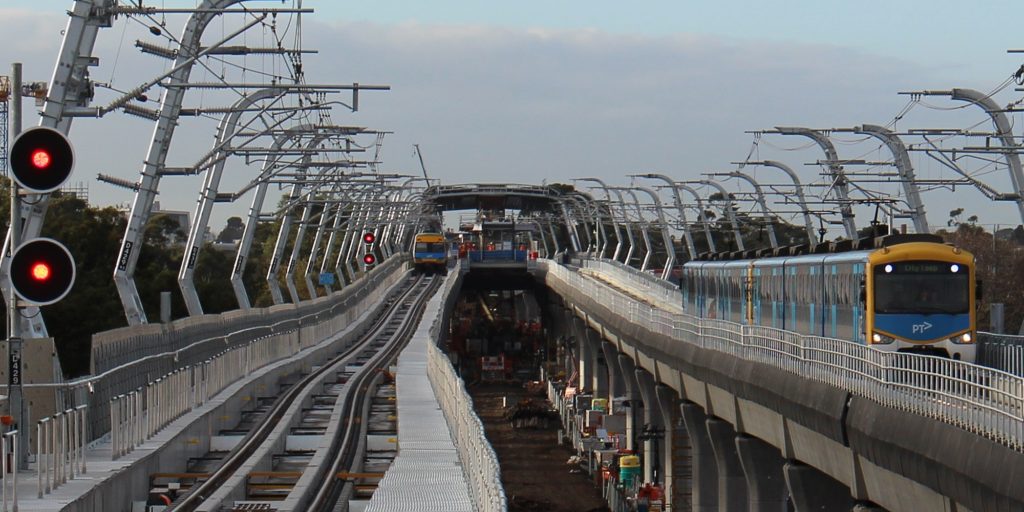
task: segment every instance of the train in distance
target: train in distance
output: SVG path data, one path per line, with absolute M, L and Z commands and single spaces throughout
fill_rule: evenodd
M 850 340 L 886 351 L 915 352 L 974 362 L 976 350 L 976 305 L 982 293 L 981 284 L 976 278 L 974 256 L 967 251 L 946 243 L 936 235 L 892 234 L 884 237 L 831 243 L 766 257 L 753 257 L 752 251 L 730 254 L 734 259 L 718 255 L 684 263 L 682 281 L 683 306 L 688 314 L 792 331 L 802 334 Z
M 413 254 L 413 259 L 414 269 L 419 272 L 428 272 L 443 273 L 447 270 L 448 252 L 447 242 L 443 233 L 419 233 L 415 235 Z

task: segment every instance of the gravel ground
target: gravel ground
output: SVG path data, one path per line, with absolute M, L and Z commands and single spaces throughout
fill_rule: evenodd
M 513 429 L 507 420 L 503 419 L 502 397 L 508 397 L 508 403 L 513 404 L 527 394 L 522 386 L 502 383 L 483 383 L 471 386 L 469 391 L 473 398 L 477 413 L 484 424 L 487 437 L 496 452 L 501 467 L 502 479 L 511 512 L 539 511 L 552 512 L 595 512 L 608 510 L 598 487 L 582 472 L 572 473 L 572 468 L 565 463 L 574 453 L 569 447 L 557 445 L 557 420 L 547 429 L 533 428 Z

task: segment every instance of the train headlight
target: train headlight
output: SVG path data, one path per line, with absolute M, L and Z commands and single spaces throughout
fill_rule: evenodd
M 973 343 L 974 339 L 972 333 L 968 332 L 954 337 L 950 339 L 953 343 L 958 344 L 968 344 Z
M 872 336 L 872 344 L 890 344 L 896 340 L 892 337 L 882 334 L 875 332 Z

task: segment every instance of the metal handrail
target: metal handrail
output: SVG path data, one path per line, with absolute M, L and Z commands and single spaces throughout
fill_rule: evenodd
M 476 510 L 483 512 L 497 512 L 507 510 L 507 501 L 501 481 L 500 466 L 493 448 L 487 440 L 482 422 L 475 412 L 472 400 L 461 378 L 457 375 L 448 358 L 437 345 L 446 321 L 444 307 L 429 329 L 433 343 L 429 343 L 427 350 L 427 375 L 449 427 Z M 466 263 L 463 259 L 448 275 L 442 293 L 442 304 L 447 305 L 451 302 L 455 288 L 461 281 Z

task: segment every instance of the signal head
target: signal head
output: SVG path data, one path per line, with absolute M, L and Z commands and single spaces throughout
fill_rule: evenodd
M 366 232 L 363 236 L 363 240 L 365 244 L 372 244 L 374 243 L 376 238 L 374 233 L 372 232 Z
M 367 254 L 363 256 L 363 263 L 368 266 L 375 264 L 376 260 L 376 259 L 375 255 L 371 253 L 372 254 Z
M 70 253 L 63 244 L 48 238 L 36 238 L 22 244 L 13 253 L 10 266 L 10 277 L 16 293 L 24 300 L 36 305 L 47 305 L 59 301 L 70 291 L 75 279 L 75 263 Z
M 10 151 L 10 166 L 14 180 L 22 187 L 34 193 L 47 193 L 57 189 L 68 179 L 74 167 L 74 151 L 68 139 L 59 131 L 45 127 L 35 127 L 22 132 L 12 143 Z

